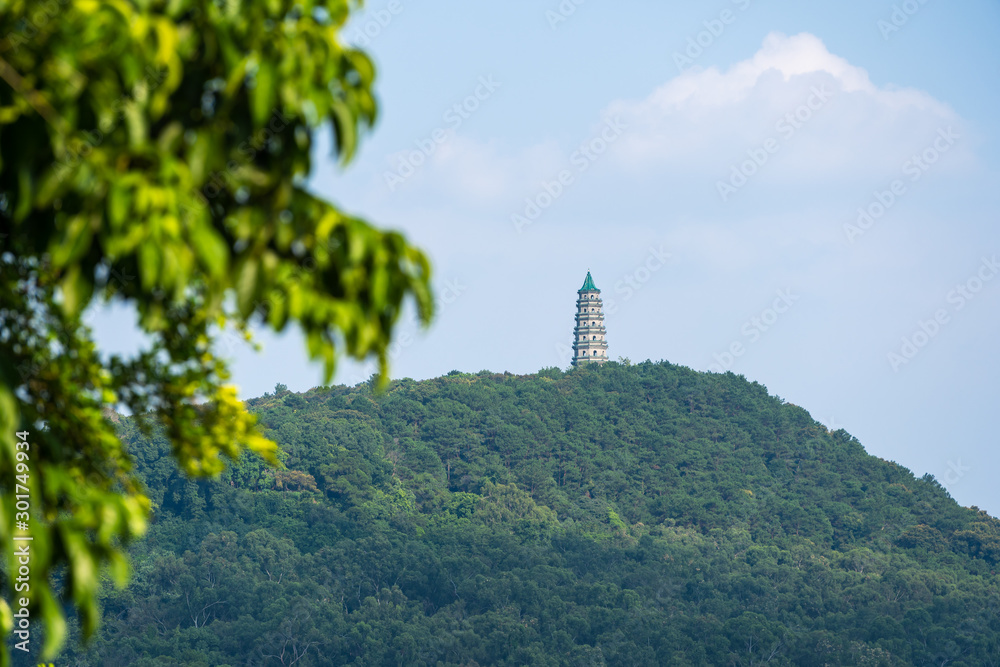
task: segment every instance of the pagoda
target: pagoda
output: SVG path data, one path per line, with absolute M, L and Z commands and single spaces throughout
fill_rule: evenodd
M 600 295 L 600 291 L 596 286 L 589 271 L 583 285 L 578 292 L 576 323 L 574 331 L 573 355 L 572 366 L 590 363 L 602 364 L 608 360 L 607 353 L 606 330 L 604 324 L 603 303 Z

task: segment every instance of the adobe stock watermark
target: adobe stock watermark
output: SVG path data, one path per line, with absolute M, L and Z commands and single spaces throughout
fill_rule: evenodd
M 241 185 L 238 172 L 253 161 L 258 152 L 265 150 L 271 141 L 285 130 L 292 120 L 276 109 L 272 113 L 266 125 L 248 137 L 237 147 L 238 159 L 234 158 L 226 162 L 225 170 L 212 172 L 204 185 L 194 192 L 193 203 L 203 208 L 208 207 L 211 201 L 225 191 L 233 192 L 237 197 Z M 185 203 L 181 205 L 186 213 L 196 206 Z M 209 212 L 213 217 L 217 217 L 217 212 L 209 207 Z
M 546 11 L 545 16 L 551 29 L 554 30 L 561 24 L 567 21 L 577 10 L 577 8 L 584 4 L 587 0 L 562 0 L 554 11 L 551 9 Z
M 866 206 L 858 208 L 858 216 L 855 224 L 845 223 L 843 227 L 848 242 L 853 244 L 856 238 L 863 235 L 875 225 L 895 204 L 903 196 L 908 192 L 908 187 L 902 179 L 894 179 L 885 190 L 875 190 L 871 201 Z M 904 162 L 901 169 L 904 176 L 908 176 L 911 183 L 918 182 L 939 159 L 952 148 L 960 137 L 950 125 L 946 128 L 939 128 L 936 136 L 929 146 L 912 156 Z
M 717 180 L 716 187 L 723 203 L 727 202 L 732 195 L 745 186 L 754 175 L 781 149 L 782 142 L 791 139 L 829 100 L 833 95 L 833 91 L 825 84 L 812 86 L 805 102 L 783 116 L 774 124 L 780 138 L 768 137 L 759 147 L 746 150 L 748 158 L 738 165 L 731 165 L 731 172 L 727 181 Z
M 688 37 L 687 44 L 683 52 L 675 51 L 672 56 L 679 73 L 683 73 L 685 68 L 693 66 L 695 61 L 722 36 L 728 26 L 736 22 L 738 14 L 727 8 L 719 12 L 718 16 L 702 22 L 704 29 L 692 37 Z M 750 7 L 752 0 L 731 0 L 732 4 L 736 5 L 740 11 L 744 11 Z
M 888 20 L 884 19 L 880 19 L 875 23 L 885 41 L 889 40 L 892 34 L 898 32 L 901 28 L 907 24 L 911 17 L 917 14 L 920 10 L 930 0 L 904 0 L 902 3 L 893 5 Z
M 619 312 L 620 306 L 631 300 L 652 278 L 659 271 L 666 266 L 672 255 L 664 249 L 664 245 L 657 247 L 649 246 L 646 256 L 630 271 L 624 274 L 614 284 L 614 291 L 616 295 L 620 295 L 620 301 L 610 297 L 603 299 L 603 312 L 606 318 L 612 317 Z M 555 344 L 555 353 L 560 362 L 564 364 L 569 363 L 573 356 L 573 348 L 561 340 Z
M 448 126 L 435 128 L 425 137 L 414 141 L 416 149 L 400 155 L 398 167 L 393 171 L 384 171 L 383 178 L 391 193 L 418 171 L 437 150 L 440 146 L 446 143 L 462 125 L 467 120 L 480 108 L 481 104 L 489 99 L 502 84 L 494 80 L 493 75 L 479 77 L 478 84 L 472 93 L 459 102 L 454 104 L 445 111 L 442 118 Z
M 392 339 L 387 349 L 387 356 L 390 362 L 395 363 L 405 350 L 412 346 L 418 340 L 414 332 L 421 326 L 416 313 L 411 313 L 406 321 L 401 321 L 394 326 Z M 468 290 L 468 286 L 462 283 L 461 278 L 446 279 L 434 295 L 435 311 L 435 319 L 439 317 L 453 306 Z M 365 382 L 375 371 L 375 367 L 369 364 L 365 364 L 356 369 L 342 381 L 347 386 L 353 386 L 361 382 Z
M 446 279 L 440 289 L 436 292 L 434 301 L 435 305 L 435 313 L 438 317 L 451 308 L 468 289 L 467 285 L 462 284 L 460 278 Z M 415 342 L 415 338 L 411 332 L 420 325 L 417 316 L 414 312 L 407 321 L 405 327 L 398 327 L 399 334 L 394 337 L 387 350 L 389 360 L 395 360 L 407 348 Z
M 287 308 L 286 302 L 289 297 L 275 289 L 257 300 L 251 309 L 251 317 L 257 317 L 264 328 L 273 311 Z M 232 355 L 252 340 L 252 336 L 248 336 L 241 330 L 221 329 L 215 341 L 220 347 L 220 353 Z M 435 313 L 439 314 L 468 289 L 457 279 L 445 280 L 443 287 L 434 294 L 435 304 Z M 291 278 L 294 283 L 300 283 L 320 267 L 312 256 L 306 256 L 295 264 Z M 339 240 L 330 237 L 326 246 L 332 251 L 339 247 Z M 397 323 L 394 327 L 397 342 L 402 338 L 398 332 L 402 332 L 402 325 Z M 415 326 L 419 323 L 416 313 L 413 313 L 407 323 Z M 131 281 L 135 276 L 124 276 L 126 281 Z M 412 341 L 408 339 L 403 347 L 408 347 Z
M 32 10 L 26 19 L 22 21 L 17 31 L 11 32 L 6 35 L 7 46 L 16 54 L 22 45 L 27 44 L 37 36 L 39 31 L 45 27 L 51 20 L 61 15 L 65 6 L 69 4 L 70 0 L 43 0 L 32 3 Z
M 964 477 L 966 472 L 972 470 L 972 467 L 962 465 L 961 459 L 954 462 L 950 460 L 947 463 L 948 469 L 941 478 L 944 482 L 945 486 L 950 487 L 956 484 Z
M 939 665 L 945 665 L 950 664 L 967 655 L 968 645 L 977 638 L 991 633 L 991 628 L 1000 614 L 1000 605 L 994 594 L 987 607 L 980 607 L 974 611 L 970 610 L 966 612 L 972 614 L 962 621 L 957 628 L 953 628 L 954 636 L 960 638 L 963 642 L 956 642 L 953 638 L 946 641 L 944 649 L 935 654 L 932 664 Z M 958 467 L 962 468 L 959 461 Z
M 800 297 L 793 294 L 791 290 L 787 288 L 776 290 L 776 296 L 770 306 L 763 309 L 759 314 L 749 318 L 739 329 L 743 339 L 735 339 L 723 352 L 713 354 L 714 363 L 709 365 L 709 371 L 719 373 L 723 373 L 731 369 L 736 359 L 744 355 L 747 350 L 747 346 L 757 342 L 765 332 L 769 331 Z
M 837 422 L 835 416 L 831 415 L 828 419 L 817 419 L 827 430 L 831 432 L 835 432 L 843 428 L 843 425 Z
M 167 75 L 167 69 L 157 69 L 148 64 L 142 80 L 134 84 L 131 89 L 118 97 L 111 105 L 112 114 L 99 120 L 98 126 L 90 130 L 82 130 L 77 137 L 76 148 L 69 147 L 68 141 L 66 151 L 55 163 L 56 178 L 61 181 L 76 167 L 104 142 L 105 138 L 116 130 L 131 105 L 136 104 L 136 100 L 145 98 L 165 80 Z
M 662 245 L 658 249 L 650 245 L 646 258 L 630 272 L 623 275 L 614 285 L 614 293 L 621 296 L 621 303 L 626 303 L 648 283 L 654 274 L 664 267 L 672 256 Z M 614 299 L 605 299 L 605 313 L 612 316 L 617 312 L 619 303 Z
M 1000 271 L 1000 261 L 995 253 L 991 258 L 983 257 L 977 270 L 965 281 L 957 285 L 946 294 L 946 302 L 952 306 L 950 310 L 946 308 L 939 308 L 930 318 L 918 320 L 916 329 L 910 334 L 902 337 L 899 349 L 887 352 L 887 360 L 893 371 L 898 373 L 901 366 L 909 364 L 930 342 L 936 338 L 944 327 L 951 322 L 952 315 L 964 309 L 976 296 Z
M 364 14 L 359 18 L 361 22 L 349 35 L 350 43 L 354 46 L 363 48 L 368 47 L 372 40 L 378 37 L 405 8 L 400 0 L 390 0 L 383 9 L 375 10 L 369 15 Z
M 554 204 L 576 180 L 576 175 L 586 172 L 608 149 L 622 134 L 627 127 L 619 115 L 605 120 L 604 126 L 598 134 L 578 147 L 570 156 L 570 163 L 576 169 L 576 173 L 570 169 L 563 169 L 550 181 L 543 180 L 539 191 L 534 195 L 526 198 L 524 208 L 519 212 L 511 213 L 511 220 L 517 233 L 522 233 L 524 228 L 534 223 L 549 208 Z

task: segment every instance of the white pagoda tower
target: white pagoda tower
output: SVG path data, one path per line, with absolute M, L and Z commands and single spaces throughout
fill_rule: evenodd
M 576 323 L 574 331 L 573 355 L 572 366 L 590 363 L 602 364 L 608 360 L 607 353 L 606 330 L 604 324 L 604 317 L 600 292 L 588 271 L 584 284 L 578 292 Z

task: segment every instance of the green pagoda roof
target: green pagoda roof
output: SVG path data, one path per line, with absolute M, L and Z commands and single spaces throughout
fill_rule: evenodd
M 592 291 L 601 292 L 596 286 L 593 280 L 590 272 L 588 271 L 584 284 L 578 292 Z

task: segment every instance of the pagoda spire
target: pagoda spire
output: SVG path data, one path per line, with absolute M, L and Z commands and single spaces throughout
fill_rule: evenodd
M 604 324 L 603 303 L 598 289 L 589 270 L 582 287 L 578 292 L 576 322 L 574 330 L 573 356 L 572 365 L 576 366 L 588 363 L 604 364 L 608 359 L 607 354 L 606 330 Z

